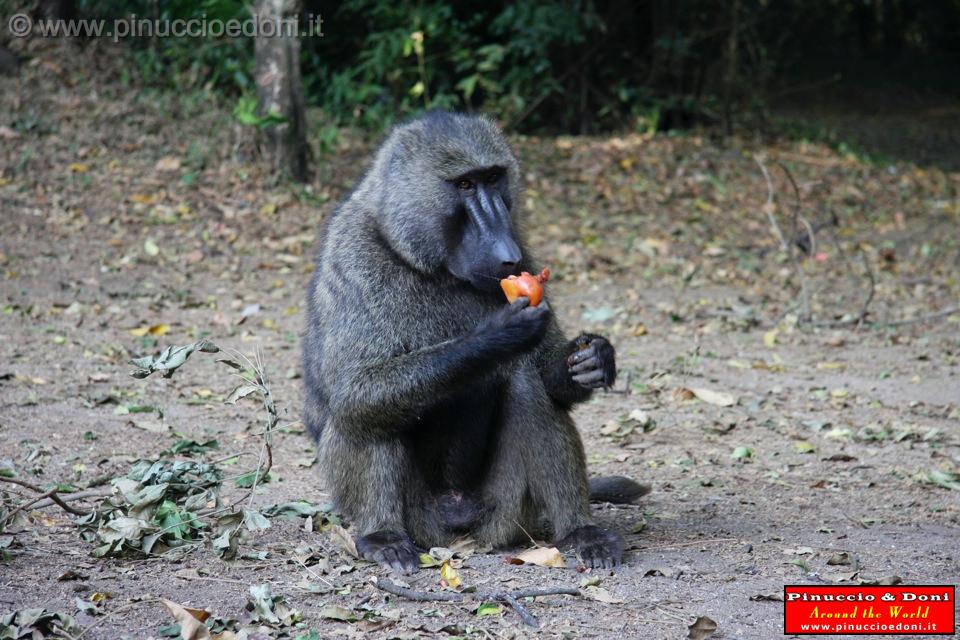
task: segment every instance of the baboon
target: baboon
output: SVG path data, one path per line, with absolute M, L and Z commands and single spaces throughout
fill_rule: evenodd
M 611 567 L 621 562 L 622 536 L 591 524 L 589 497 L 618 502 L 630 501 L 644 490 L 626 477 L 600 478 L 588 484 L 582 442 L 569 413 L 573 404 L 586 400 L 596 388 L 612 385 L 616 375 L 614 347 L 603 337 L 587 334 L 565 340 L 546 300 L 534 308 L 525 297 L 507 305 L 498 280 L 521 271 L 540 271 L 526 248 L 519 202 L 520 170 L 516 159 L 498 128 L 487 117 L 433 112 L 393 129 L 357 187 L 322 226 L 316 268 L 308 290 L 308 316 L 303 351 L 306 392 L 305 423 L 317 442 L 318 460 L 337 509 L 352 522 L 359 554 L 388 568 L 410 572 L 418 565 L 418 547 L 443 546 L 467 532 L 481 542 L 503 547 L 537 535 L 574 548 L 589 567 Z

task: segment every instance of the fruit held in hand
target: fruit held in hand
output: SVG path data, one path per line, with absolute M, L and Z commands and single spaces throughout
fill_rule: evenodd
M 509 303 L 513 303 L 518 297 L 527 297 L 530 301 L 530 306 L 537 306 L 543 298 L 543 284 L 549 279 L 549 268 L 544 268 L 540 274 L 535 276 L 527 272 L 522 272 L 519 276 L 513 275 L 503 279 L 500 282 L 501 287 L 505 294 Z

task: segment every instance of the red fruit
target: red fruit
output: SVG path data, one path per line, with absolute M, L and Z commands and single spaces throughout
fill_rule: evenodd
M 513 303 L 518 297 L 525 297 L 529 298 L 531 306 L 537 306 L 543 298 L 543 284 L 549 279 L 549 268 L 544 268 L 540 274 L 535 276 L 527 272 L 522 272 L 519 276 L 513 275 L 503 279 L 500 282 L 501 287 L 505 294 L 509 303 Z

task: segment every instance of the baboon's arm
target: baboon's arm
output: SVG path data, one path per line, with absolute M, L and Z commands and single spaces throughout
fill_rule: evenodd
M 328 376 L 329 404 L 334 422 L 342 429 L 361 435 L 375 435 L 400 431 L 403 426 L 415 423 L 421 413 L 459 391 L 471 378 L 484 370 L 484 361 L 466 339 L 460 338 L 399 355 L 367 360 L 353 365 L 348 364 Z
M 577 350 L 575 342 L 566 338 L 556 322 L 552 322 L 545 338 L 536 353 L 536 362 L 544 383 L 547 392 L 556 403 L 564 407 L 568 408 L 574 404 L 589 399 L 593 391 L 573 381 L 566 359 Z
M 425 411 L 470 388 L 477 378 L 493 371 L 498 365 L 533 349 L 541 340 L 551 318 L 547 310 L 529 307 L 519 302 L 505 307 L 485 320 L 473 331 L 454 339 L 400 354 L 363 354 L 355 361 L 344 361 L 343 350 L 328 359 L 329 367 L 325 372 L 326 387 L 329 391 L 329 406 L 332 420 L 340 429 L 360 435 L 385 435 L 394 434 L 406 427 L 413 427 Z
M 581 334 L 576 340 L 567 340 L 558 326 L 553 322 L 543 342 L 537 352 L 537 364 L 547 390 L 555 402 L 567 408 L 590 397 L 593 389 L 612 386 L 616 376 L 615 350 L 604 337 L 592 334 Z

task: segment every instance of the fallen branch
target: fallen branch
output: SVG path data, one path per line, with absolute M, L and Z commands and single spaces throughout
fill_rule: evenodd
M 881 326 L 891 327 L 908 325 L 910 324 L 927 322 L 958 313 L 960 313 L 960 306 L 953 306 L 933 313 L 917 317 L 881 323 Z
M 568 595 L 577 596 L 581 595 L 579 589 L 570 587 L 557 587 L 522 589 L 509 592 L 478 592 L 466 594 L 460 593 L 434 593 L 419 591 L 397 585 L 387 578 L 380 578 L 374 577 L 371 582 L 378 588 L 391 594 L 411 600 L 425 602 L 431 601 L 442 602 L 464 602 L 468 596 L 473 600 L 501 602 L 509 605 L 517 612 L 524 624 L 539 629 L 539 623 L 536 617 L 531 614 L 519 600 L 523 598 L 553 595 Z
M 61 502 L 72 502 L 85 499 L 107 497 L 113 494 L 113 488 L 100 488 L 81 491 L 59 496 Z M 35 509 L 42 509 L 52 506 L 57 503 L 51 499 L 47 498 L 38 502 L 32 507 Z
M 731 542 L 739 542 L 740 538 L 722 538 L 708 539 L 658 545 L 647 546 L 641 547 L 642 551 L 664 550 L 668 549 L 681 548 L 706 544 L 724 543 Z
M 889 328 L 930 322 L 955 314 L 960 313 L 960 305 L 946 308 L 936 312 L 915 317 L 898 320 L 882 322 L 873 322 L 868 324 L 876 328 Z M 830 322 L 818 323 L 818 326 L 833 328 L 845 326 L 859 322 L 857 318 L 848 318 Z
M 771 226 L 780 244 L 781 250 L 787 251 L 789 246 L 778 224 L 774 215 L 775 205 L 775 191 L 769 171 L 758 155 L 754 154 L 753 158 L 760 168 L 764 177 L 767 188 L 767 201 L 764 208 Z
M 802 320 L 808 322 L 812 319 L 811 297 L 809 291 L 806 275 L 802 265 L 802 260 L 798 255 L 795 244 L 792 240 L 786 248 L 800 282 L 801 289 Z M 797 184 L 788 168 L 782 163 L 777 162 L 793 189 L 795 198 L 791 226 L 792 232 L 795 234 L 800 222 L 801 196 Z M 811 246 L 815 243 L 812 227 L 808 226 L 810 233 Z
M 40 494 L 36 497 L 20 504 L 6 516 L 5 522 L 12 522 L 14 517 L 20 512 L 27 508 L 40 502 L 48 499 L 59 506 L 65 511 L 72 514 L 82 516 L 87 514 L 88 512 L 84 510 L 78 509 L 69 505 L 60 497 L 57 489 L 45 490 L 41 487 L 19 479 L 0 476 L 0 481 L 18 485 Z
M 876 290 L 876 279 L 872 268 L 869 261 L 869 258 L 865 252 L 861 250 L 861 257 L 869 283 L 869 288 L 868 293 L 861 307 L 860 313 L 858 314 L 857 329 L 861 326 L 865 320 L 868 314 L 870 305 L 874 298 Z

